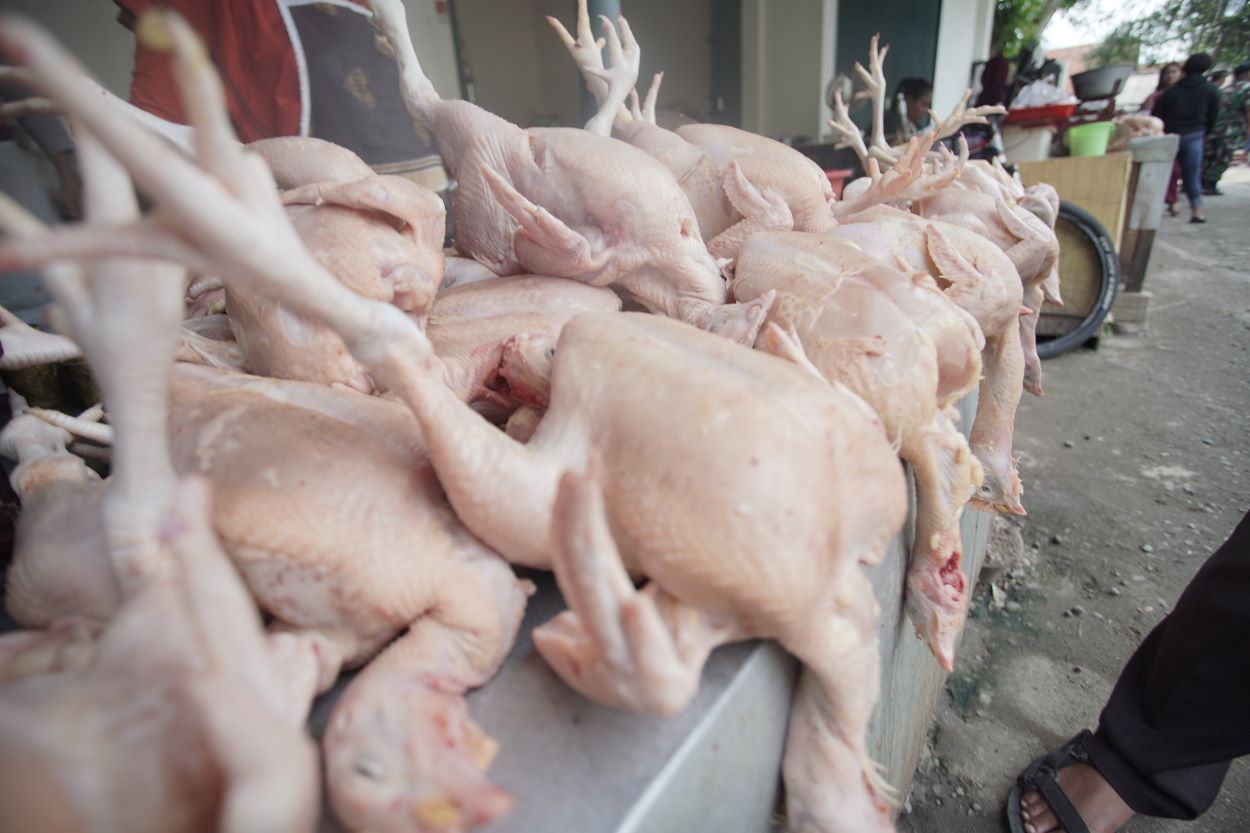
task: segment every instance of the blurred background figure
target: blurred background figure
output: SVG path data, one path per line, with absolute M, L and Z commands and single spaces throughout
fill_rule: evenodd
M 884 115 L 884 130 L 887 141 L 893 145 L 903 144 L 916 135 L 924 133 L 934 128 L 930 114 L 933 98 L 933 84 L 925 78 L 905 78 L 900 81 Z
M 985 65 L 980 78 L 981 90 L 973 106 L 1007 105 L 1010 87 L 1010 76 L 1011 70 L 1010 63 L 1005 56 L 1001 47 L 996 47 L 993 56 Z
M 1182 68 L 1182 79 L 1161 94 L 1153 104 L 1151 114 L 1163 120 L 1166 133 L 1180 136 L 1178 155 L 1185 192 L 1191 207 L 1191 223 L 1206 223 L 1202 197 L 1201 174 L 1205 136 L 1214 130 L 1219 111 L 1220 91 L 1204 77 L 1212 64 L 1212 58 L 1206 53 L 1196 53 L 1188 58 Z
M 1177 62 L 1169 62 L 1160 69 L 1158 83 L 1155 91 L 1146 99 L 1141 108 L 1142 112 L 1151 113 L 1156 102 L 1166 90 L 1174 86 L 1182 76 L 1181 64 Z M 1175 217 L 1178 213 L 1176 206 L 1179 194 L 1180 172 L 1180 164 L 1178 158 L 1174 163 L 1165 196 L 1165 202 L 1169 215 Z
M 62 119 L 52 115 L 30 115 L 11 121 L 0 121 L 0 191 L 9 196 L 45 223 L 51 225 L 66 219 L 78 219 L 81 207 L 81 185 L 77 169 L 74 143 Z M 37 273 L 8 273 L 0 283 L 0 305 L 16 314 L 29 324 L 38 325 L 51 299 Z M 31 98 L 31 92 L 15 85 L 3 84 L 0 88 L 0 103 L 11 104 Z
M 1220 110 L 1214 129 L 1208 137 L 1205 145 L 1202 178 L 1203 194 L 1218 196 L 1223 194 L 1217 185 L 1232 161 L 1234 152 L 1245 143 L 1250 132 L 1250 61 L 1239 65 L 1232 71 L 1232 81 L 1221 89 Z

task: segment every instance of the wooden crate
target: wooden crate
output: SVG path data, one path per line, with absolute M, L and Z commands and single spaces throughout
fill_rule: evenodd
M 1087 211 L 1101 223 L 1118 251 L 1121 245 L 1133 159 L 1131 153 L 1116 153 L 1098 157 L 1069 157 L 1019 163 L 1020 177 L 1026 186 L 1044 182 L 1054 186 L 1061 199 Z M 1038 326 L 1038 335 L 1062 335 L 1074 329 L 1089 313 L 1097 299 L 1101 283 L 1101 265 L 1096 255 L 1084 242 L 1079 232 L 1061 221 L 1056 228 L 1060 244 L 1059 270 L 1064 308 L 1045 305 Z
M 1020 176 L 1026 186 L 1044 182 L 1054 186 L 1063 201 L 1069 202 L 1089 212 L 1103 225 L 1118 250 L 1120 246 L 1126 208 L 1127 187 L 1132 161 L 1131 153 L 1115 153 L 1097 157 L 1068 157 L 1019 163 Z

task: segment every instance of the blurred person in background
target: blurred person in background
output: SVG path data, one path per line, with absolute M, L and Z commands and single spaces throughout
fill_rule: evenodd
M 1245 143 L 1250 130 L 1250 62 L 1244 62 L 1233 70 L 1232 81 L 1221 90 L 1220 111 L 1214 128 L 1206 142 L 1202 175 L 1203 194 L 1217 196 L 1222 194 L 1218 187 L 1220 180 L 1231 163 L 1235 151 Z
M 990 60 L 986 62 L 980 78 L 981 90 L 973 106 L 1007 105 L 1010 86 L 1011 66 L 1001 47 L 996 47 Z
M 0 190 L 44 223 L 51 225 L 64 220 L 78 219 L 81 215 L 81 184 L 76 163 L 75 144 L 60 116 L 35 114 L 0 122 Z M 0 305 L 31 325 L 41 325 L 43 313 L 52 300 L 36 272 L 13 272 L 5 275 L 0 282 Z M 32 97 L 30 91 L 15 85 L 0 83 L 0 104 L 16 104 Z
M 884 115 L 884 130 L 887 141 L 892 145 L 903 144 L 915 136 L 927 132 L 935 127 L 932 121 L 931 112 L 933 97 L 933 84 L 924 78 L 905 78 L 900 81 Z
M 1180 136 L 1178 155 L 1185 192 L 1191 207 L 1190 223 L 1206 223 L 1202 197 L 1201 172 L 1205 137 L 1214 129 L 1220 107 L 1220 91 L 1204 77 L 1212 64 L 1212 58 L 1206 53 L 1196 53 L 1188 58 L 1182 68 L 1182 79 L 1160 95 L 1153 104 L 1151 114 L 1163 120 L 1165 132 Z
M 1181 64 L 1177 62 L 1169 62 L 1160 69 L 1156 90 L 1146 99 L 1141 108 L 1143 112 L 1150 113 L 1155 103 L 1166 90 L 1174 86 L 1182 76 Z M 1174 163 L 1165 196 L 1165 201 L 1169 215 L 1175 217 L 1178 213 L 1176 206 L 1179 194 L 1179 185 L 1181 176 L 1179 158 Z

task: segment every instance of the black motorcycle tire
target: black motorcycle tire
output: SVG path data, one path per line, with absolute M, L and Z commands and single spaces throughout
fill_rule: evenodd
M 1096 300 L 1088 314 L 1075 329 L 1065 334 L 1037 344 L 1038 355 L 1044 359 L 1054 357 L 1078 347 L 1099 333 L 1101 327 L 1112 307 L 1119 291 L 1119 260 L 1112 240 L 1100 222 L 1086 211 L 1068 202 L 1061 202 L 1057 222 L 1066 222 L 1078 231 L 1085 244 L 1094 250 L 1101 268 L 1101 282 Z

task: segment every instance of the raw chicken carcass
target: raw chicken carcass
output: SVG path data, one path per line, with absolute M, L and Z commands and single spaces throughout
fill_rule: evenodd
M 414 411 L 440 482 L 466 527 L 515 563 L 554 564 L 573 608 L 536 637 L 545 655 L 567 680 L 607 702 L 668 712 L 693 695 L 706 654 L 717 644 L 751 635 L 775 636 L 809 666 L 796 698 L 785 768 L 793 827 L 826 831 L 887 831 L 893 826 L 863 739 L 877 687 L 876 603 L 859 563 L 877 561 L 903 522 L 907 500 L 901 470 L 875 416 L 863 401 L 787 362 L 655 315 L 586 313 L 571 320 L 561 333 L 552 373 L 552 405 L 527 447 L 520 445 L 472 413 L 445 385 L 443 366 L 416 325 L 396 309 L 349 292 L 306 253 L 277 204 L 270 178 L 227 142 L 229 125 L 221 104 L 196 110 L 199 165 L 180 157 L 132 124 L 115 121 L 84 89 L 62 53 L 37 33 L 26 29 L 22 61 L 34 66 L 48 94 L 101 135 L 156 204 L 166 223 L 146 245 L 168 252 L 175 234 L 188 260 L 202 260 L 332 328 L 381 383 Z M 58 234 L 54 242 L 85 256 L 134 240 L 130 229 L 87 229 Z M 216 80 L 176 36 L 183 81 L 194 100 L 221 102 Z M 635 592 L 625 570 L 647 575 L 653 589 Z M 0 245 L 0 264 L 22 245 Z
M 977 191 L 948 189 L 927 199 L 916 202 L 912 207 L 913 212 L 928 219 L 942 220 L 977 233 L 993 242 L 1006 254 L 1016 268 L 1023 285 L 1022 302 L 1029 312 L 1020 319 L 1020 334 L 1024 357 L 1024 389 L 1041 396 L 1041 365 L 1036 349 L 1036 329 L 1044 299 L 1043 283 L 1049 281 L 1057 283 L 1059 246 L 1055 233 L 1044 221 L 1027 209 Z
M 713 256 L 733 258 L 744 240 L 755 231 L 792 227 L 805 231 L 822 231 L 835 225 L 831 208 L 835 200 L 828 178 L 815 163 L 792 148 L 774 140 L 726 125 L 692 124 L 670 131 L 655 124 L 654 105 L 659 75 L 648 94 L 648 108 L 629 111 L 613 95 L 620 89 L 633 89 L 638 73 L 641 52 L 624 17 L 617 18 L 620 32 L 605 18 L 603 25 L 614 63 L 610 70 L 623 78 L 616 87 L 609 83 L 610 74 L 592 32 L 585 0 L 579 0 L 575 39 L 556 18 L 547 18 L 577 65 L 601 109 L 586 129 L 614 135 L 655 157 L 677 179 L 695 211 L 700 230 Z
M 87 508 L 97 531 L 88 559 L 107 566 L 106 582 L 116 588 L 122 605 L 96 645 L 79 643 L 50 662 L 61 673 L 34 673 L 0 687 L 0 797 L 7 825 L 16 830 L 93 829 L 147 831 L 309 831 L 314 826 L 317 803 L 315 753 L 303 729 L 282 718 L 282 679 L 263 640 L 259 616 L 207 525 L 208 495 L 201 482 L 177 482 L 166 447 L 164 402 L 182 307 L 182 269 L 118 258 L 96 258 L 87 270 L 64 261 L 45 271 L 45 283 L 61 307 L 74 342 L 81 345 L 103 393 L 116 437 L 113 473 L 102 490 L 89 491 L 90 479 L 63 454 L 64 436 L 12 424 L 4 440 L 23 462 L 15 476 L 22 491 L 46 497 L 59 484 L 67 485 L 69 508 Z M 84 182 L 84 210 L 89 223 L 124 225 L 139 218 L 132 184 L 85 124 L 75 133 Z M 46 232 L 7 197 L 0 199 L 0 226 L 14 238 L 35 242 Z M 27 25 L 9 20 L 0 25 L 0 45 L 9 56 L 37 46 L 45 36 Z
M 324 740 L 327 787 L 336 816 L 349 830 L 460 830 L 489 820 L 508 808 L 511 799 L 482 776 L 495 746 L 467 716 L 462 694 L 493 676 L 515 638 L 527 592 L 502 560 L 462 528 L 447 505 L 412 416 L 402 404 L 308 384 L 229 374 L 183 365 L 174 376 L 172 447 L 177 470 L 202 473 L 212 483 L 216 500 L 213 524 L 250 590 L 280 631 L 297 633 L 316 642 L 315 688 L 325 690 L 343 668 L 370 662 L 350 684 L 332 714 Z
M 400 66 L 401 85 L 412 116 L 435 135 L 447 164 L 459 182 L 456 206 L 456 247 L 501 275 L 528 273 L 577 279 L 599 286 L 616 285 L 653 311 L 675 317 L 743 343 L 752 343 L 767 311 L 767 304 L 726 305 L 726 285 L 706 247 L 690 202 L 671 173 L 645 153 L 622 142 L 578 130 L 560 128 L 524 130 L 467 102 L 441 99 L 420 67 L 408 32 L 402 0 L 373 0 L 374 22 L 391 43 Z
M 207 478 L 215 494 L 212 525 L 255 599 L 272 618 L 271 648 L 284 662 L 287 716 L 297 722 L 305 716 L 313 692 L 327 688 L 343 667 L 360 666 L 403 633 L 354 679 L 335 708 L 324 740 L 329 798 L 338 818 L 349 830 L 428 830 L 476 825 L 506 810 L 511 800 L 481 776 L 495 747 L 466 715 L 462 692 L 491 676 L 513 641 L 526 596 L 505 563 L 459 526 L 441 494 L 411 415 L 402 404 L 318 386 L 179 365 L 174 372 L 170 410 L 175 468 Z M 43 488 L 22 519 L 8 590 L 9 613 L 25 625 L 55 628 L 21 657 L 20 668 L 75 662 L 81 635 L 114 616 L 120 596 L 104 562 L 90 550 L 101 487 L 99 480 L 76 486 L 63 474 L 58 489 Z M 399 827 L 385 827 L 396 802 L 410 810 Z M 31 492 L 31 475 L 22 469 L 21 485 Z
M 970 447 L 983 466 L 985 479 L 972 501 L 980 507 L 1015 514 L 1024 514 L 1020 501 L 1022 487 L 1012 454 L 1015 415 L 1022 392 L 1023 356 L 1019 335 L 1022 286 L 1013 264 L 992 242 L 966 229 L 938 221 L 929 221 L 903 211 L 881 207 L 846 219 L 830 236 L 852 241 L 878 260 L 932 276 L 948 299 L 975 318 L 984 337 L 983 368 L 976 413 L 969 438 Z M 927 317 L 921 311 L 912 317 L 923 325 Z
M 287 627 L 316 639 L 314 675 L 351 656 L 378 649 L 406 626 L 408 631 L 358 676 L 340 702 L 325 736 L 329 788 L 337 814 L 352 829 L 439 831 L 461 829 L 505 810 L 508 797 L 481 776 L 493 747 L 465 714 L 463 691 L 489 677 L 506 652 L 520 619 L 525 590 L 504 563 L 458 525 L 428 468 L 420 469 L 421 435 L 403 406 L 324 387 L 192 370 L 182 372 L 172 400 L 178 413 L 174 443 L 180 467 L 208 472 L 222 507 L 213 519 L 255 595 Z M 232 140 L 218 82 L 188 26 L 175 16 L 157 11 L 144 19 L 148 32 L 171 44 L 186 99 L 209 105 L 192 109 L 198 124 L 197 150 L 203 163 L 231 178 L 235 192 L 204 176 L 189 161 L 129 121 L 120 120 L 91 93 L 70 57 L 41 30 L 18 21 L 0 23 L 0 49 L 27 62 L 48 94 L 102 137 L 164 208 L 209 236 L 182 238 L 190 259 L 232 279 L 250 266 L 276 275 L 316 275 L 307 297 L 291 298 L 297 314 L 369 310 L 350 344 L 376 362 L 364 345 L 376 336 L 373 325 L 419 332 L 411 318 L 389 304 L 364 300 L 333 277 L 301 246 L 266 170 Z M 141 398 L 146 443 L 165 445 L 164 389 L 175 346 L 153 351 L 141 324 L 83 343 L 88 352 L 101 343 L 116 355 L 132 349 L 151 365 L 147 373 L 133 374 L 133 363 L 101 364 L 102 386 L 117 373 L 150 387 Z M 63 260 L 101 244 L 136 251 L 124 215 L 117 226 L 53 233 L 36 247 Z M 133 488 L 151 491 L 175 480 L 169 457 L 146 454 L 142 479 L 120 454 L 109 484 L 120 495 Z M 124 273 L 134 284 L 113 305 L 142 321 L 154 279 L 127 264 Z M 159 528 L 165 514 L 114 511 L 105 498 L 105 532 Z M 181 383 L 187 373 L 246 390 L 198 404 Z M 147 536 L 130 534 L 118 540 L 130 562 L 153 554 Z M 119 437 L 139 412 L 124 399 L 107 403 Z M 170 325 L 177 329 L 181 282 L 165 277 L 174 294 Z M 289 705 L 285 680 L 268 693 Z M 431 353 L 428 363 L 442 385 L 442 365 Z M 157 251 L 179 250 L 170 237 Z M 361 548 L 373 531 L 376 551 Z M 243 691 L 217 705 L 228 710 Z M 297 436 L 295 451 L 278 441 Z M 23 248 L 24 240 L 8 240 L 5 247 Z M 334 477 L 334 466 L 348 466 L 343 477 Z M 368 485 L 386 482 L 376 494 Z
M 1144 137 L 1164 135 L 1164 125 L 1162 120 L 1154 116 L 1142 113 L 1117 116 L 1113 121 L 1116 127 L 1115 133 L 1108 144 L 1108 152 L 1122 151 L 1128 148 L 1132 140 Z
M 778 295 L 769 321 L 796 334 L 807 356 L 824 377 L 847 386 L 876 409 L 888 438 L 911 466 L 916 479 L 916 529 L 907 581 L 907 609 L 919 633 L 942 666 L 950 671 L 968 600 L 968 588 L 959 567 L 962 549 L 958 523 L 963 507 L 980 483 L 982 469 L 946 412 L 939 391 L 939 345 L 962 358 L 968 370 L 964 391 L 976 383 L 980 367 L 976 324 L 931 286 L 915 283 L 911 276 L 869 257 L 853 244 L 823 236 L 792 232 L 754 234 L 741 250 L 732 284 L 735 294 L 748 300 L 772 289 Z
M 664 713 L 679 709 L 693 696 L 703 662 L 713 646 L 750 635 L 776 637 L 813 669 L 796 702 L 786 768 L 792 818 L 800 828 L 827 830 L 887 830 L 886 812 L 868 774 L 862 735 L 875 693 L 874 601 L 855 562 L 875 560 L 901 519 L 902 498 L 898 467 L 881 430 L 861 402 L 786 364 L 660 317 L 588 313 L 570 320 L 561 334 L 552 369 L 550 408 L 525 448 L 452 408 L 451 395 L 424 372 L 412 379 L 409 400 L 429 437 L 437 469 L 454 507 L 471 529 L 517 563 L 553 567 L 572 610 L 535 632 L 535 644 L 562 677 L 590 697 L 612 705 Z M 636 594 L 626 571 L 647 575 L 650 588 Z M 663 406 L 638 399 L 637 390 L 664 392 Z M 762 551 L 785 554 L 782 563 L 759 555 Z M 570 475 L 556 488 L 562 470 L 590 472 Z
M 154 561 L 140 572 L 124 567 L 125 599 L 100 638 L 61 673 L 33 675 L 0 686 L 0 799 L 7 824 L 16 830 L 124 830 L 139 833 L 246 833 L 257 830 L 297 833 L 314 829 L 318 806 L 315 750 L 303 730 L 284 719 L 272 696 L 284 687 L 264 646 L 259 616 L 207 525 L 207 489 L 183 485 L 178 492 Z

